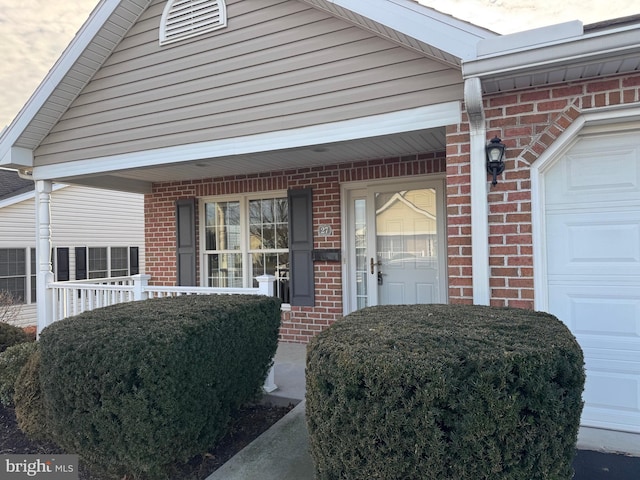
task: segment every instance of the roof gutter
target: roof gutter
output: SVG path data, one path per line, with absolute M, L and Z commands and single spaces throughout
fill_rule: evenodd
M 640 52 L 640 44 L 638 40 L 640 25 L 636 24 L 622 27 L 595 31 L 585 34 L 581 22 L 576 21 L 480 41 L 478 45 L 478 57 L 462 63 L 463 78 L 480 77 L 484 78 L 506 76 L 514 72 L 520 73 L 529 71 L 548 70 L 558 65 L 576 64 L 587 61 L 616 58 Z

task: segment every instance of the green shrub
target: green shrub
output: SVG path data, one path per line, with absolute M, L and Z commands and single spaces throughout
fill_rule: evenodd
M 55 323 L 40 333 L 42 360 L 41 374 L 43 394 L 55 442 L 69 452 L 78 453 L 87 463 L 117 475 L 133 474 L 139 477 L 162 478 L 165 465 L 186 460 L 212 446 L 224 434 L 232 410 L 255 398 L 266 377 L 277 347 L 280 318 L 280 301 L 271 297 L 222 295 L 218 296 L 186 296 L 128 303 L 97 310 Z
M 9 347 L 17 344 L 26 342 L 30 340 L 28 336 L 21 328 L 11 325 L 7 323 L 0 323 L 0 353 L 7 349 Z
M 14 397 L 16 418 L 18 426 L 28 437 L 34 440 L 51 440 L 48 416 L 43 403 L 40 376 L 41 355 L 38 349 L 28 358 L 25 365 L 20 372 L 16 380 Z
M 29 358 L 36 350 L 38 344 L 35 342 L 24 342 L 10 347 L 0 354 L 0 403 L 6 406 L 13 405 L 14 388 L 17 377 Z
M 565 325 L 549 314 L 523 310 L 457 305 L 375 306 L 350 314 L 313 339 L 308 347 L 307 368 L 307 420 L 317 479 L 449 479 L 453 480 L 504 479 L 570 479 L 582 405 L 581 395 L 585 381 L 582 351 Z

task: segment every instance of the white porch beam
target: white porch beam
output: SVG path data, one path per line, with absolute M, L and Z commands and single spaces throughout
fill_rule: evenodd
M 135 152 L 43 166 L 35 167 L 33 171 L 34 178 L 43 179 L 61 179 L 100 174 L 135 168 L 155 167 L 192 161 L 266 152 L 319 145 L 428 129 L 461 123 L 460 101 L 451 101 L 397 112 L 375 115 L 330 123 L 244 136 Z

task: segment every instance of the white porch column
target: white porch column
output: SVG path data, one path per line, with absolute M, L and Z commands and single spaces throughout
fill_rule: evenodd
M 36 226 L 36 251 L 37 273 L 36 281 L 37 309 L 37 332 L 38 334 L 47 326 L 53 322 L 53 290 L 47 286 L 54 281 L 54 275 L 52 271 L 51 254 L 52 249 L 51 232 L 51 215 L 50 211 L 51 201 L 52 181 L 38 180 L 35 182 L 36 196 L 35 200 Z
M 271 296 L 275 296 L 275 288 L 274 283 L 277 278 L 273 275 L 266 274 L 256 277 L 259 285 L 259 291 L 261 295 Z M 270 369 L 263 385 L 263 390 L 267 393 L 273 392 L 278 388 L 275 382 L 275 365 L 270 368 Z
M 486 130 L 480 78 L 465 79 L 464 90 L 465 103 L 470 123 L 470 131 L 471 219 L 472 243 L 472 273 L 473 303 L 479 305 L 490 305 L 490 288 L 489 284 L 490 272 L 489 268 L 488 189 L 485 152 L 486 140 Z

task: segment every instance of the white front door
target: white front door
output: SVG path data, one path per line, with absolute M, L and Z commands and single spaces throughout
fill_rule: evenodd
M 584 351 L 587 375 L 582 422 L 585 426 L 640 433 L 640 131 L 621 134 L 584 136 L 544 174 L 544 187 L 548 310 L 568 325 Z
M 445 252 L 442 182 L 423 181 L 419 182 L 387 183 L 349 190 L 347 218 L 349 263 L 346 298 L 347 312 L 372 305 L 393 304 L 446 303 Z

